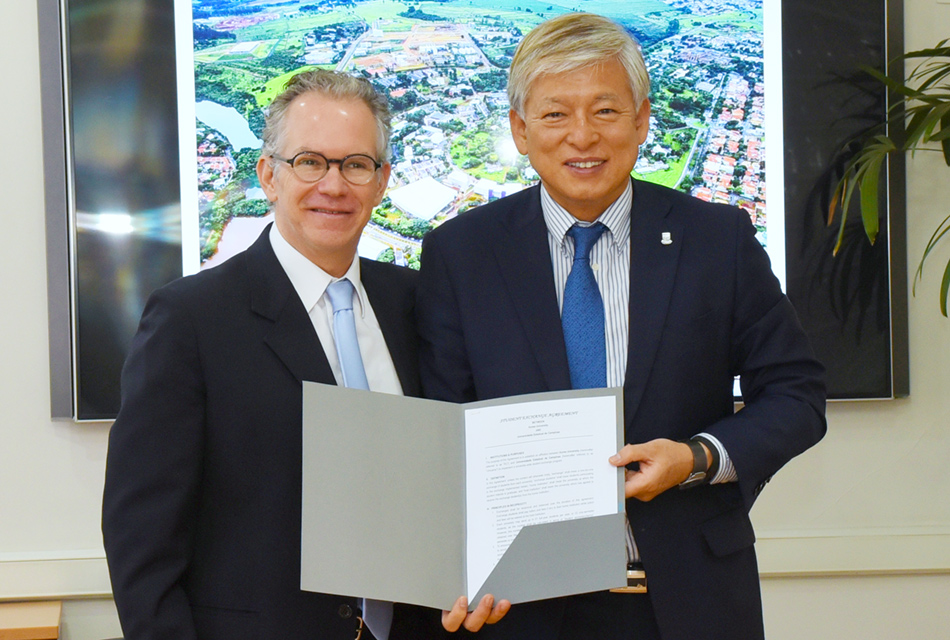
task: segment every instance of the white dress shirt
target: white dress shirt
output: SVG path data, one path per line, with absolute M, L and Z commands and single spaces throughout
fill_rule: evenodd
M 375 314 L 360 280 L 359 256 L 355 256 L 346 274 L 341 278 L 334 278 L 304 256 L 285 240 L 275 224 L 271 227 L 269 238 L 278 260 L 289 278 L 308 313 L 338 385 L 343 385 L 343 378 L 333 336 L 333 309 L 325 293 L 328 286 L 336 280 L 349 279 L 354 288 L 354 313 L 357 336 L 366 376 L 371 390 L 375 391 L 402 395 L 403 391 L 390 354 Z

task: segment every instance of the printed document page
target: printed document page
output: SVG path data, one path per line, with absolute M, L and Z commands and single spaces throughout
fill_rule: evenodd
M 519 532 L 524 526 L 618 513 L 623 508 L 618 496 L 618 470 L 607 461 L 617 450 L 617 405 L 614 396 L 601 396 L 465 409 L 467 532 L 467 588 L 469 598 L 477 593 Z

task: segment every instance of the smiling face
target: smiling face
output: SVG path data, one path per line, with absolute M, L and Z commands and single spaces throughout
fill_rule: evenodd
M 336 277 L 342 276 L 352 262 L 362 230 L 370 218 L 372 210 L 381 201 L 387 185 L 391 167 L 385 163 L 367 185 L 354 185 L 344 180 L 339 171 L 339 165 L 333 164 L 326 175 L 317 183 L 308 183 L 299 179 L 287 163 L 261 156 L 257 165 L 258 178 L 275 214 L 275 223 L 282 236 L 298 251 L 324 270 Z M 314 91 L 299 96 L 288 106 L 277 156 L 290 158 L 302 151 L 318 152 L 330 159 L 339 159 L 356 153 L 377 157 L 377 125 L 369 106 L 357 99 L 337 99 Z
M 553 199 L 580 220 L 595 220 L 624 191 L 637 158 L 639 145 L 646 140 L 649 123 L 650 106 L 647 99 L 637 108 L 625 69 L 618 60 L 612 59 L 602 64 L 554 74 L 540 75 L 530 86 L 525 104 L 523 117 L 513 110 L 509 112 L 512 134 L 519 151 L 526 154 Z

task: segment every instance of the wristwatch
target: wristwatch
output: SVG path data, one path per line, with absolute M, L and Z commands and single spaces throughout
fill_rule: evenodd
M 690 439 L 681 443 L 688 445 L 693 455 L 693 468 L 687 479 L 678 485 L 680 489 L 688 489 L 706 483 L 707 479 L 708 464 L 705 450 L 699 441 Z

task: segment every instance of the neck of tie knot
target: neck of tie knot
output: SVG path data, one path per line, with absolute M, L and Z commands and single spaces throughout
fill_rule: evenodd
M 342 279 L 330 284 L 327 289 L 327 294 L 334 312 L 353 309 L 353 295 L 354 289 L 352 283 L 347 279 Z
M 575 224 L 566 232 L 574 241 L 574 263 L 580 260 L 588 262 L 591 249 L 606 229 L 604 225 L 598 222 L 590 226 L 580 226 Z

